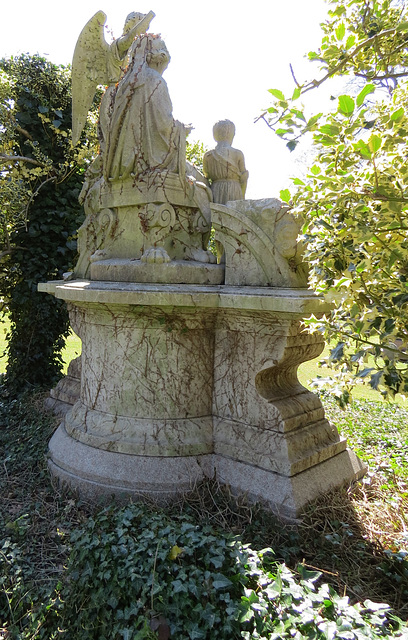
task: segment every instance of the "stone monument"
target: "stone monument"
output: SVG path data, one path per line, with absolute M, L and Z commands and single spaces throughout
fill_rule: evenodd
M 322 338 L 302 330 L 302 318 L 327 311 L 327 306 L 307 288 L 307 274 L 297 239 L 300 222 L 279 199 L 243 200 L 247 175 L 242 153 L 232 148 L 233 125 L 228 121 L 215 126 L 217 149 L 206 156 L 205 171 L 213 181 L 211 192 L 205 177 L 186 163 L 185 149 L 186 127 L 174 119 L 168 89 L 162 74 L 171 58 L 160 36 L 144 33 L 152 16 L 135 15 L 117 43 L 108 48 L 103 37 L 104 13 L 98 12 L 83 29 L 75 52 L 73 74 L 91 84 L 110 68 L 112 51 L 123 67 L 118 82 L 114 73 L 102 100 L 99 126 L 100 154 L 88 171 L 81 196 L 87 217 L 79 232 L 79 261 L 69 279 L 39 285 L 39 289 L 67 302 L 73 328 L 82 340 L 80 393 L 50 442 L 50 469 L 54 475 L 88 497 L 122 495 L 170 500 L 176 493 L 188 491 L 201 478 L 216 475 L 221 482 L 264 502 L 281 515 L 294 518 L 308 501 L 331 488 L 362 475 L 364 468 L 327 420 L 319 398 L 297 382 L 298 364 L 316 357 L 323 348 Z M 225 262 L 217 262 L 206 246 L 212 224 Z M 74 141 L 79 138 L 84 121 L 78 109 L 74 83 Z M 65 386 L 64 397 L 73 401 Z

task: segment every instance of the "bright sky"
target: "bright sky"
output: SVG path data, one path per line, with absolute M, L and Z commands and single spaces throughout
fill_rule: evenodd
M 120 36 L 126 16 L 131 11 L 154 11 L 156 15 L 149 30 L 161 34 L 171 55 L 170 65 L 164 74 L 173 104 L 173 114 L 176 119 L 194 126 L 190 139 L 199 139 L 209 147 L 213 147 L 212 126 L 218 120 L 228 118 L 236 124 L 236 135 L 233 145 L 244 152 L 249 176 L 247 198 L 279 197 L 279 191 L 290 185 L 289 177 L 299 172 L 295 162 L 296 153 L 290 154 L 283 143 L 261 122 L 254 124 L 254 120 L 269 103 L 268 88 L 277 88 L 291 92 L 294 86 L 289 67 L 291 62 L 299 81 L 318 76 L 318 69 L 303 58 L 304 54 L 318 46 L 321 39 L 319 23 L 325 19 L 327 10 L 324 0 L 255 0 L 244 2 L 240 0 L 207 0 L 203 3 L 186 0 L 141 0 L 135 7 L 127 0 L 86 0 L 57 3 L 53 0 L 3 0 L 0 16 L 0 57 L 26 52 L 46 55 L 53 63 L 70 63 L 79 32 L 97 10 L 103 10 L 107 15 L 107 25 L 115 37 Z

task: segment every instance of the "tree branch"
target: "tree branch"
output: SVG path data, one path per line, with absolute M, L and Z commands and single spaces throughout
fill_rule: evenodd
M 325 76 L 319 80 L 313 80 L 308 83 L 302 91 L 303 94 L 313 89 L 318 87 L 331 77 L 340 71 L 346 66 L 348 62 L 354 58 L 355 56 L 362 48 L 373 45 L 381 38 L 388 36 L 395 33 L 396 29 L 392 27 L 392 29 L 385 30 L 365 40 L 355 47 L 355 49 L 344 57 L 334 68 L 327 72 Z
M 360 73 L 355 72 L 355 76 L 364 78 L 368 80 L 380 80 L 378 81 L 389 79 L 393 79 L 402 77 L 406 77 L 408 75 L 408 71 L 404 72 L 398 73 L 385 73 L 382 75 L 372 75 Z
M 44 168 L 46 167 L 46 165 L 34 159 L 28 157 L 22 156 L 14 156 L 1 153 L 0 154 L 0 159 L 5 161 L 8 162 L 18 162 L 20 161 L 27 162 L 36 166 L 38 166 Z
M 34 140 L 33 139 L 30 133 L 25 129 L 17 125 L 15 126 L 16 130 L 30 140 Z
M 297 80 L 295 76 L 294 71 L 292 65 L 293 64 L 289 64 L 290 69 L 291 73 L 292 76 L 295 83 L 298 88 L 301 88 L 301 86 Z

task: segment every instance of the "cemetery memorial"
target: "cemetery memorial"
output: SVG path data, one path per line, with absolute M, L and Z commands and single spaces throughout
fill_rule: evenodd
M 248 174 L 242 152 L 232 147 L 235 126 L 227 119 L 214 125 L 216 147 L 204 156 L 204 175 L 186 160 L 186 126 L 174 119 L 169 90 L 162 75 L 171 59 L 161 36 L 146 32 L 154 14 L 129 14 L 122 37 L 108 45 L 102 35 L 106 14 L 99 12 L 83 27 L 73 59 L 73 143 L 78 141 L 98 83 L 108 86 L 101 100 L 99 127 L 100 153 L 88 170 L 81 195 L 87 217 L 78 232 L 79 261 L 65 280 L 41 284 L 38 289 L 66 301 L 73 329 L 82 338 L 82 354 L 53 395 L 69 408 L 50 443 L 50 467 L 52 474 L 90 499 L 113 496 L 167 500 L 190 489 L 204 477 L 216 477 L 235 491 L 260 500 L 281 516 L 295 518 L 306 503 L 334 487 L 362 476 L 365 468 L 326 418 L 319 397 L 302 386 L 297 379 L 297 366 L 318 356 L 324 346 L 322 337 L 302 329 L 302 318 L 325 313 L 326 304 L 307 288 L 307 274 L 298 237 L 302 222 L 278 199 L 244 200 Z M 207 249 L 212 226 L 214 230 L 218 256 Z

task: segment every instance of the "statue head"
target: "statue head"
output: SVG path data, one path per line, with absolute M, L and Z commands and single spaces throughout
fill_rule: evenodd
M 226 142 L 232 144 L 233 139 L 235 134 L 235 126 L 233 122 L 229 120 L 221 120 L 214 124 L 213 131 L 213 136 L 216 142 Z
M 170 61 L 170 56 L 164 41 L 158 36 L 151 36 L 150 34 L 144 37 L 147 38 L 146 55 L 146 61 L 149 67 L 157 71 L 158 73 L 162 74 L 167 67 Z
M 123 34 L 126 34 L 137 24 L 145 17 L 145 14 L 138 12 L 130 12 L 126 18 L 123 31 Z

